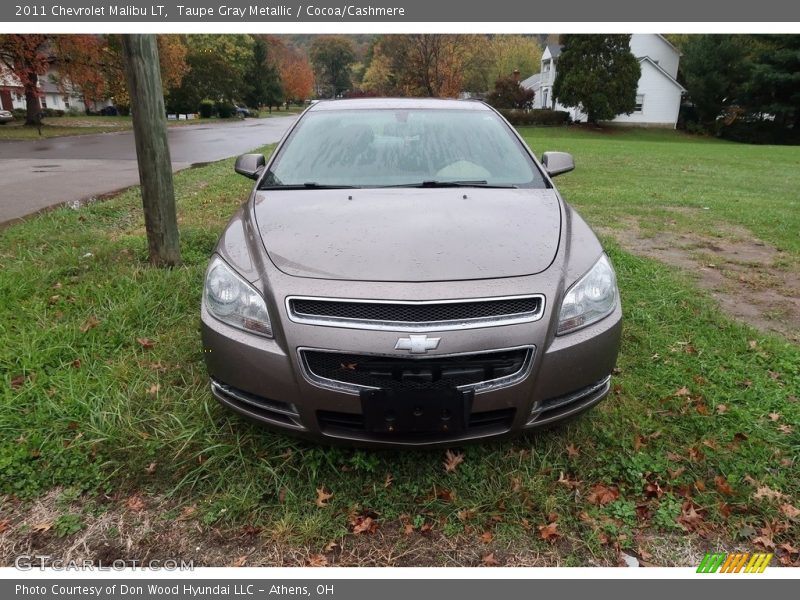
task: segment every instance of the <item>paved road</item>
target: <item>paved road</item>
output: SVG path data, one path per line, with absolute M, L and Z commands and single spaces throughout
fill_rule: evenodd
M 133 132 L 115 133 L 23 141 L 0 141 L 0 223 L 11 221 L 53 206 L 78 203 L 139 183 Z M 218 160 L 243 153 L 280 139 L 296 117 L 289 116 L 239 121 L 221 124 L 202 124 L 169 128 L 168 132 L 173 170 L 177 171 L 195 164 Z

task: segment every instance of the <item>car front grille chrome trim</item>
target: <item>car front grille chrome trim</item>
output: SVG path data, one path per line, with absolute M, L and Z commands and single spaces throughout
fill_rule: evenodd
M 525 380 L 531 374 L 536 350 L 536 346 L 518 346 L 515 347 L 431 356 L 409 356 L 404 358 L 410 361 L 419 361 L 421 365 L 427 360 L 499 354 L 505 352 L 524 350 L 525 354 L 521 365 L 515 372 L 501 377 L 455 386 L 459 390 L 470 390 L 477 394 L 493 391 L 515 385 Z M 352 395 L 358 395 L 362 390 L 380 389 L 380 386 L 372 386 L 343 381 L 322 376 L 314 372 L 308 362 L 308 352 L 319 352 L 333 354 L 350 355 L 354 353 L 336 350 L 302 347 L 298 347 L 297 354 L 301 372 L 305 380 L 316 387 Z M 398 355 L 359 353 L 363 356 L 368 356 L 372 358 L 386 358 L 397 359 Z
M 413 332 L 417 333 L 449 331 L 513 325 L 537 321 L 543 317 L 545 306 L 545 297 L 541 294 L 481 298 L 423 301 L 385 300 L 291 296 L 286 298 L 285 305 L 289 319 L 296 323 L 321 326 L 355 329 Z M 466 317 L 417 320 L 360 317 L 351 315 L 361 309 L 363 313 L 378 312 L 383 314 L 407 312 L 416 313 L 434 312 L 445 313 L 450 309 L 475 316 Z M 526 307 L 506 313 L 492 314 L 500 306 L 514 303 L 528 303 Z M 328 305 L 329 310 L 316 313 L 299 310 L 298 305 L 302 308 L 304 304 Z M 339 315 L 335 314 L 337 306 L 346 307 Z

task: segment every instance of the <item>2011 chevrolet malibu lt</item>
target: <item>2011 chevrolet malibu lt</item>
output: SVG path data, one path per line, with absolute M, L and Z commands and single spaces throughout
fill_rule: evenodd
M 213 395 L 224 405 L 255 420 L 319 440 L 382 446 L 438 446 L 511 434 L 549 424 L 592 407 L 607 396 L 620 342 L 621 310 L 614 269 L 591 228 L 559 195 L 551 179 L 575 166 L 569 153 L 545 152 L 540 162 L 513 128 L 494 109 L 478 101 L 420 99 L 320 100 L 304 112 L 269 158 L 251 153 L 238 157 L 235 171 L 257 181 L 251 194 L 223 231 L 207 270 L 201 308 L 203 342 Z

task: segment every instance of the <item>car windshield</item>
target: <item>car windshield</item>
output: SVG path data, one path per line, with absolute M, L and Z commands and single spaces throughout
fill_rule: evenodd
M 544 179 L 508 125 L 492 111 L 468 109 L 344 109 L 312 111 L 303 116 L 279 152 L 260 184 L 261 189 L 286 187 L 305 188 L 326 187 L 436 187 L 440 186 L 511 187 L 546 187 Z

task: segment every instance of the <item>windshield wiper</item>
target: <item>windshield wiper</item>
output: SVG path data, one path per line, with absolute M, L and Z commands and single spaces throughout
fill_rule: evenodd
M 489 188 L 512 189 L 518 188 L 514 185 L 500 185 L 490 184 L 485 180 L 458 180 L 454 181 L 446 180 L 426 180 L 416 183 L 392 185 L 386 187 L 432 188 L 448 188 L 471 187 Z
M 310 189 L 314 190 L 325 189 L 357 189 L 361 186 L 332 184 L 321 184 L 314 182 L 307 182 L 302 184 L 267 184 L 258 188 L 261 190 L 295 190 Z

